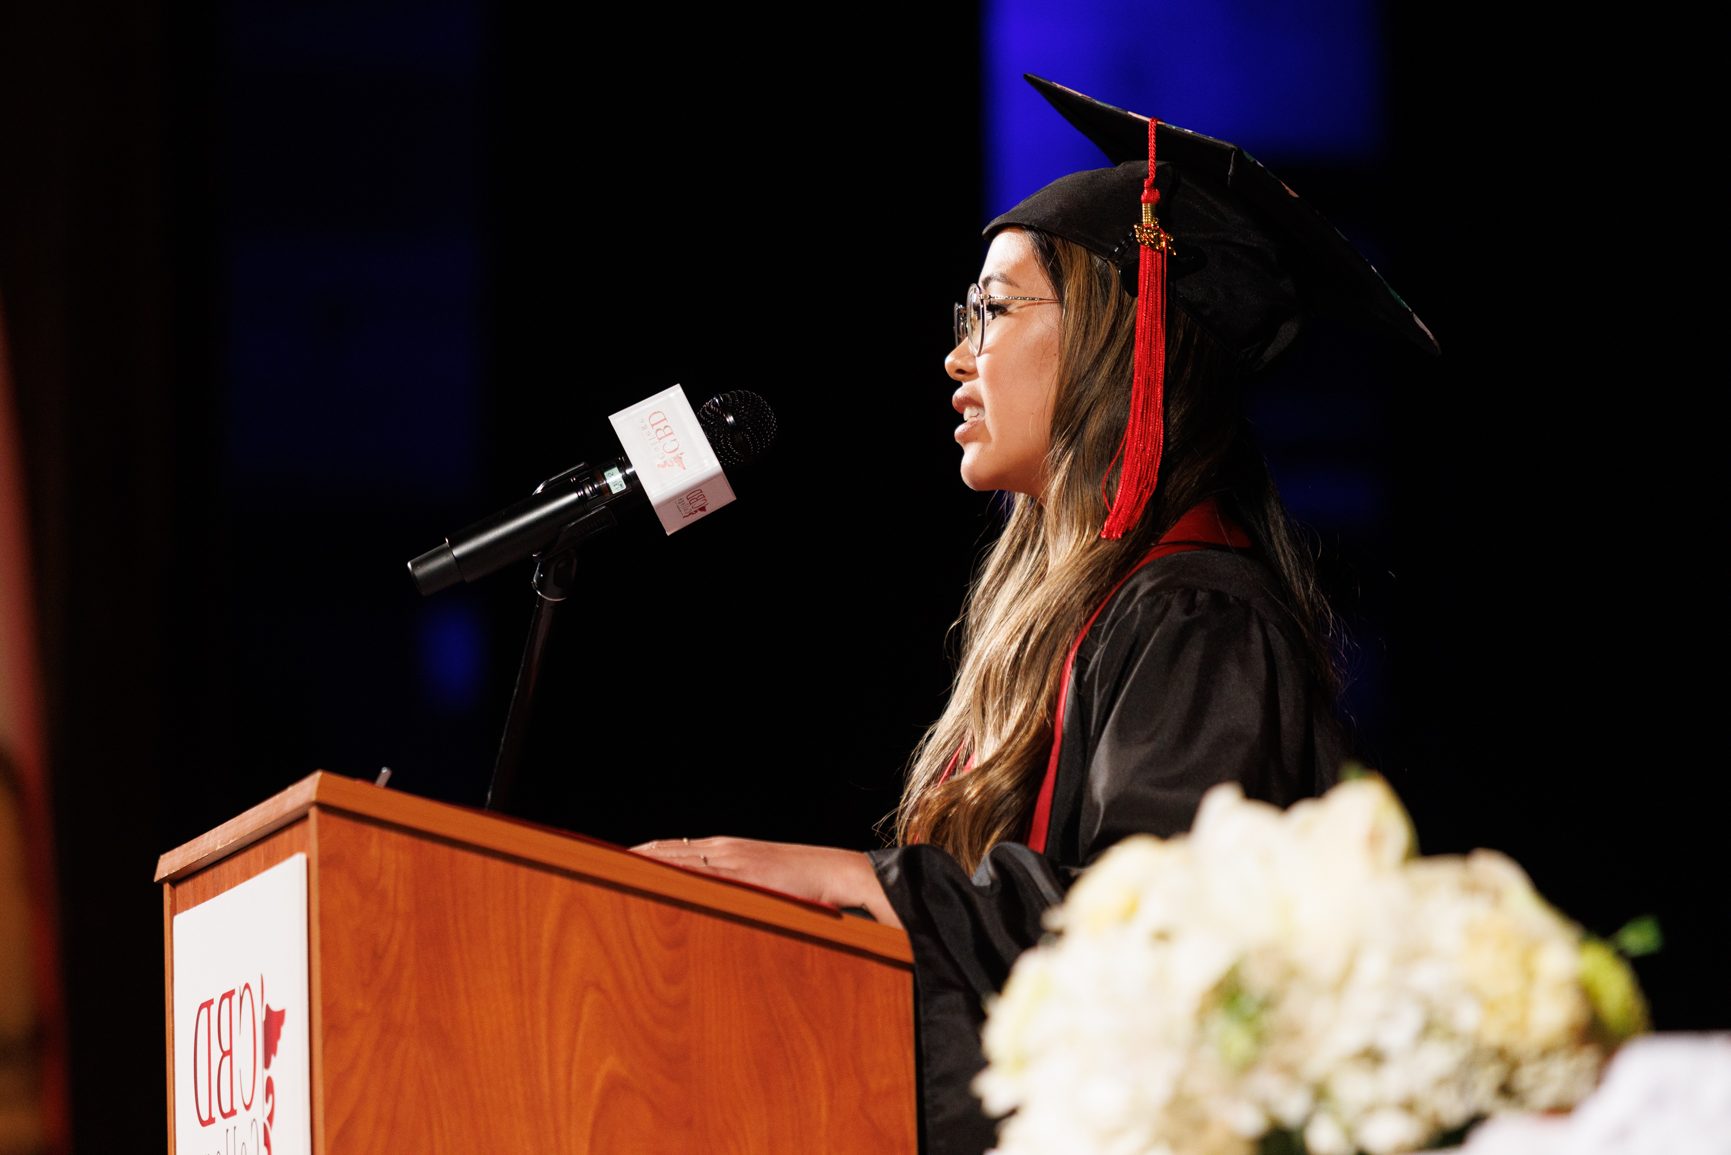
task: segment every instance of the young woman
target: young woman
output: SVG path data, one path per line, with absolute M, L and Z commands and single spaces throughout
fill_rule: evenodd
M 701 870 L 868 912 L 909 932 L 916 961 L 926 1151 L 980 1152 L 994 1137 L 967 1085 L 983 1064 L 978 1037 L 984 1006 L 1079 871 L 1127 834 L 1184 832 L 1209 786 L 1235 780 L 1249 796 L 1284 805 L 1331 786 L 1348 751 L 1333 714 L 1338 687 L 1333 619 L 1241 413 L 1240 382 L 1283 350 L 1306 312 L 1325 307 L 1386 323 L 1434 352 L 1429 333 L 1336 232 L 1240 150 L 1033 81 L 1118 164 L 1061 178 L 991 223 L 983 270 L 956 311 L 956 345 L 947 358 L 966 485 L 1015 494 L 1009 519 L 978 575 L 963 614 L 962 657 L 948 705 L 914 754 L 891 848 L 868 853 L 725 838 L 650 843 L 638 850 Z

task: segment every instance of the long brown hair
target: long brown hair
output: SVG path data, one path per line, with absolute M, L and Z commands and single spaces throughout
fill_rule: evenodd
M 1100 486 L 1123 437 L 1131 384 L 1136 302 L 1120 286 L 1117 269 L 1076 244 L 1029 228 L 1027 233 L 1062 305 L 1058 377 L 1043 497 L 1015 496 L 1006 525 L 981 565 L 959 620 L 962 653 L 947 706 L 916 748 L 894 824 L 897 842 L 929 842 L 953 853 L 971 872 L 993 843 L 1022 836 L 1053 740 L 1052 720 L 1065 654 L 1089 615 L 1186 510 L 1210 495 L 1248 532 L 1278 581 L 1274 592 L 1309 651 L 1314 675 L 1333 694 L 1340 685 L 1335 620 L 1316 583 L 1314 560 L 1289 520 L 1240 411 L 1240 367 L 1230 354 L 1178 309 L 1169 312 L 1166 358 L 1165 441 L 1157 487 L 1138 524 L 1116 542 L 1099 537 L 1106 513 Z

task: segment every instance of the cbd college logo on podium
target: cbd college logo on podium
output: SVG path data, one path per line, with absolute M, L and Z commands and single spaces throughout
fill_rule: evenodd
M 174 1107 L 176 1150 L 180 1155 L 311 1155 L 307 902 L 307 858 L 298 854 L 213 899 L 175 916 L 173 935 Z
M 200 1002 L 193 1018 L 191 1099 L 198 1125 L 206 1129 L 222 1125 L 223 1145 L 215 1150 L 238 1155 L 274 1152 L 272 1129 L 276 1115 L 276 1087 L 270 1069 L 276 1056 L 287 1011 L 271 1008 L 264 998 L 265 975 Z

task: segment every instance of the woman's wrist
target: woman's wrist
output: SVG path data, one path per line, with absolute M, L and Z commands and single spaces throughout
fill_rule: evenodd
M 864 908 L 876 921 L 899 929 L 902 925 L 879 880 L 873 862 L 867 853 L 862 851 L 842 851 L 843 858 L 837 861 L 842 868 L 831 876 L 834 889 L 827 901 L 836 906 Z

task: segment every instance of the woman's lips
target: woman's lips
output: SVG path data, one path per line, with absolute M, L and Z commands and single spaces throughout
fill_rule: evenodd
M 955 429 L 954 438 L 959 442 L 965 439 L 983 420 L 983 409 L 969 408 L 963 412 L 964 421 Z

